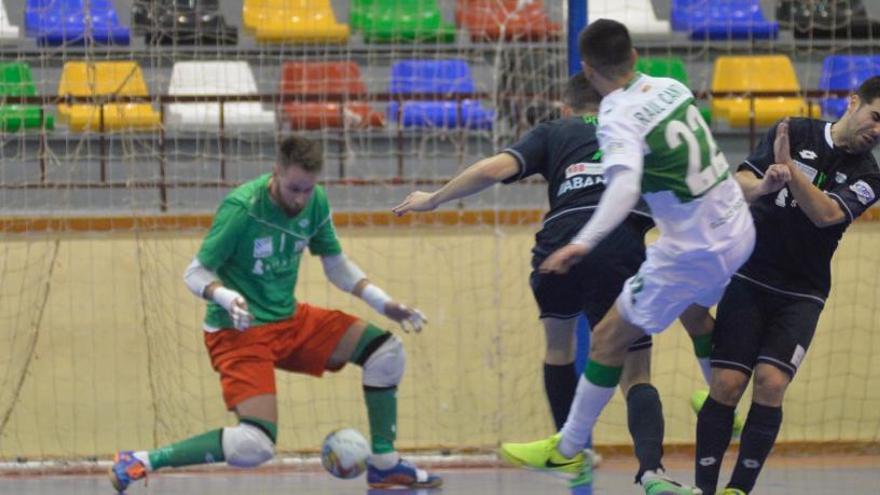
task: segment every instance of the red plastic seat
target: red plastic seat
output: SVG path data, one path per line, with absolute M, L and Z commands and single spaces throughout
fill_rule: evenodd
M 518 0 L 458 0 L 456 6 L 456 20 L 460 26 L 469 30 L 472 40 L 479 41 L 506 39 L 504 40 L 541 40 L 558 38 L 561 32 L 561 26 L 551 21 L 545 11 L 543 2 L 539 0 L 524 4 L 517 8 Z
M 334 96 L 346 97 L 350 99 L 366 98 L 367 89 L 361 78 L 359 67 L 353 62 L 286 62 L 282 67 L 281 93 L 285 95 Z M 316 129 L 332 127 L 380 127 L 384 125 L 384 117 L 382 113 L 373 111 L 367 102 L 351 101 L 343 105 L 340 101 L 307 101 L 305 102 L 288 102 L 283 105 L 284 114 L 294 129 Z

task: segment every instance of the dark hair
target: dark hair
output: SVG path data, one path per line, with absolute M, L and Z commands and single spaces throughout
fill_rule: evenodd
M 299 136 L 294 135 L 285 138 L 280 142 L 278 156 L 278 163 L 282 169 L 287 169 L 292 166 L 296 165 L 309 172 L 320 172 L 323 165 L 323 151 L 320 142 L 312 140 Z
M 601 94 L 590 84 L 583 72 L 580 71 L 569 78 L 563 93 L 563 101 L 567 105 L 576 113 L 596 110 L 602 98 Z
M 857 91 L 861 104 L 870 104 L 875 99 L 880 97 L 880 76 L 874 76 L 862 82 Z
M 579 35 L 579 49 L 582 60 L 588 65 L 606 76 L 619 76 L 624 75 L 632 69 L 631 55 L 633 47 L 629 33 L 625 25 L 617 21 L 606 19 L 598 19 L 587 26 Z

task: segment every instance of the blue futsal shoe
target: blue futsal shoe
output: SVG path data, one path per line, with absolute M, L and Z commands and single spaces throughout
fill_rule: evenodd
M 131 482 L 141 479 L 145 479 L 147 474 L 144 464 L 133 455 L 133 451 L 121 451 L 116 454 L 114 458 L 114 463 L 108 472 L 110 481 L 114 488 L 120 493 L 124 492 Z
M 442 478 L 417 468 L 407 461 L 402 459 L 394 466 L 386 470 L 379 469 L 368 463 L 367 479 L 368 485 L 372 488 L 382 489 L 395 488 L 410 488 L 414 489 L 423 488 L 439 488 L 442 484 Z

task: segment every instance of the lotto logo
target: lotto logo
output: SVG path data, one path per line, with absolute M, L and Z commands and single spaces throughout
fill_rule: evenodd
M 717 460 L 715 457 L 709 456 L 711 457 L 707 457 L 701 458 L 699 460 L 700 465 L 706 467 L 716 464 Z
M 758 461 L 754 459 L 744 459 L 742 463 L 743 466 L 749 469 L 756 469 L 760 467 L 762 464 Z

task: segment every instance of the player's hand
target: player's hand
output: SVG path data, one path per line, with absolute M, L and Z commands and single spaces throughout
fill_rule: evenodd
M 549 257 L 545 259 L 538 269 L 539 273 L 547 273 L 564 274 L 568 272 L 570 268 L 584 257 L 588 253 L 588 249 L 584 246 L 579 244 L 569 244 L 552 253 Z
M 787 164 L 775 163 L 770 165 L 765 173 L 760 185 L 760 194 L 761 196 L 777 192 L 791 180 L 791 170 Z
M 405 305 L 392 301 L 385 304 L 385 315 L 400 324 L 401 328 L 408 333 L 411 331 L 418 333 L 422 330 L 423 326 L 427 324 L 427 319 L 422 312 L 415 308 L 410 308 Z
M 774 162 L 777 164 L 793 165 L 790 149 L 789 126 L 789 118 L 787 117 L 778 124 L 776 132 L 776 137 L 774 141 Z
M 246 301 L 242 295 L 236 291 L 223 287 L 219 287 L 214 290 L 213 296 L 213 300 L 226 309 L 232 320 L 234 327 L 239 330 L 245 330 L 250 327 L 253 317 L 249 312 Z
M 431 193 L 420 191 L 414 191 L 407 196 L 402 203 L 392 208 L 392 212 L 398 216 L 401 216 L 411 211 L 416 212 L 432 211 L 437 208 L 433 201 L 433 193 Z

